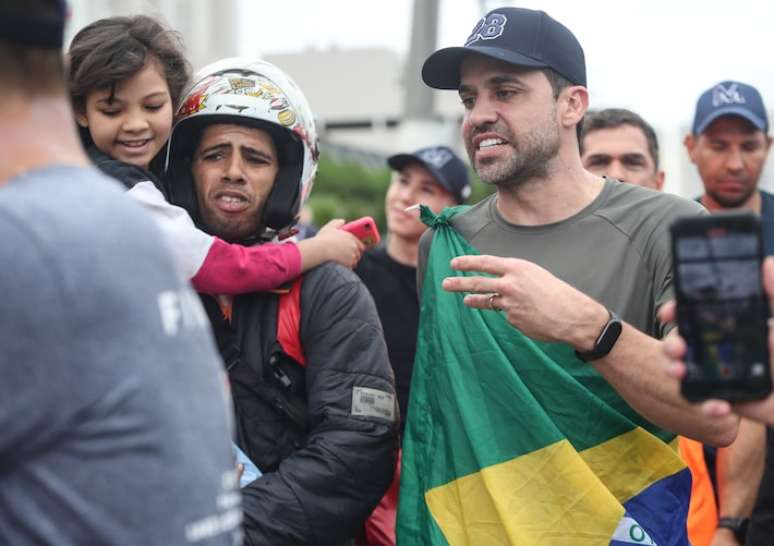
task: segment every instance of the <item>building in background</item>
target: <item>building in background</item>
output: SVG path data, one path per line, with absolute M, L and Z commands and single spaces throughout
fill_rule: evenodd
M 295 79 L 304 92 L 317 116 L 318 128 L 327 153 L 352 159 L 362 158 L 366 163 L 375 163 L 383 168 L 387 156 L 403 149 L 411 149 L 405 142 L 405 133 L 401 131 L 404 121 L 404 59 L 395 52 L 385 49 L 362 49 L 348 50 L 332 48 L 324 50 L 308 50 L 301 53 L 265 55 L 266 60 L 281 67 Z M 435 91 L 435 113 L 425 126 L 426 130 L 422 142 L 416 142 L 414 148 L 442 142 L 462 151 L 459 128 L 462 112 L 457 94 Z
M 182 34 L 188 56 L 195 69 L 220 58 L 237 55 L 239 41 L 237 19 L 238 15 L 237 0 L 99 0 L 68 0 L 71 16 L 66 38 L 66 44 L 78 30 L 92 21 L 109 16 L 143 14 L 159 17 L 168 25 Z
M 460 127 L 463 111 L 457 93 L 432 90 L 432 99 L 418 101 L 431 111 L 418 122 L 411 117 L 416 115 L 416 104 L 412 106 L 410 86 L 422 86 L 416 58 L 414 62 L 387 48 L 345 49 L 335 47 L 290 53 L 268 53 L 264 51 L 244 51 L 240 46 L 239 26 L 240 0 L 70 0 L 71 20 L 67 34 L 68 42 L 78 29 L 101 17 L 142 13 L 161 17 L 167 24 L 182 34 L 190 60 L 195 69 L 220 58 L 237 55 L 260 56 L 281 67 L 295 79 L 304 90 L 316 114 L 324 152 L 329 157 L 355 160 L 368 165 L 383 167 L 386 157 L 399 151 L 434 144 L 447 144 L 464 156 Z M 690 162 L 682 141 L 689 127 L 654 124 L 661 144 L 662 165 L 666 173 L 665 191 L 691 197 L 701 195 L 703 189 L 695 168 Z M 774 190 L 774 161 L 764 168 L 760 187 Z M 622 103 L 592 103 L 593 108 L 621 107 L 637 109 L 634 105 Z M 429 44 L 412 44 L 414 56 L 423 60 L 426 56 L 422 51 Z M 430 17 L 415 6 L 414 16 Z M 774 97 L 763 97 L 769 104 L 774 103 Z M 435 0 L 430 0 L 433 9 L 438 9 Z M 727 76 L 718 73 L 717 80 Z M 410 83 L 413 71 L 416 79 Z

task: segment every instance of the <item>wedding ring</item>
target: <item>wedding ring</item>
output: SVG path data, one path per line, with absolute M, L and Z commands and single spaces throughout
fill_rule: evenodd
M 501 297 L 501 294 L 500 294 L 496 292 L 495 293 L 491 293 L 488 297 L 488 301 L 490 309 L 494 311 L 501 311 L 501 308 L 497 307 L 495 307 L 494 302 L 495 299 Z

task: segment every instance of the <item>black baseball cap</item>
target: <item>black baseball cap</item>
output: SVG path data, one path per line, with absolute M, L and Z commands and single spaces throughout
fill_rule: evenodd
M 542 11 L 519 8 L 504 7 L 492 10 L 478 22 L 462 47 L 450 47 L 435 51 L 425 62 L 422 69 L 422 78 L 428 86 L 439 89 L 458 89 L 460 84 L 460 66 L 463 58 L 472 53 L 478 54 L 514 65 L 533 68 L 550 68 L 574 84 L 587 86 L 584 52 L 579 42 L 569 29 Z
M 11 1 L 3 0 L 0 4 L 0 41 L 41 49 L 61 49 L 63 44 L 65 23 L 67 16 L 67 8 L 65 0 L 48 0 L 52 7 L 51 14 L 40 14 L 29 9 L 22 0 Z
M 449 148 L 445 146 L 433 146 L 420 149 L 412 153 L 397 154 L 389 157 L 386 162 L 393 170 L 400 170 L 410 164 L 419 164 L 427 169 L 441 186 L 451 193 L 458 203 L 463 203 L 469 196 L 471 192 L 471 186 L 468 168 L 462 160 Z

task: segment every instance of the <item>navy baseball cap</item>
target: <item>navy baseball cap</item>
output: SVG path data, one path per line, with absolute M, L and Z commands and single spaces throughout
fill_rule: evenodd
M 52 9 L 50 14 L 43 15 L 27 8 L 22 0 L 12 1 L 5 0 L 0 3 L 0 40 L 11 43 L 34 48 L 60 50 L 63 44 L 65 23 L 67 16 L 67 8 L 65 0 L 49 0 Z
M 469 196 L 471 192 L 471 186 L 468 168 L 462 160 L 449 148 L 445 146 L 434 146 L 420 149 L 412 153 L 397 154 L 389 157 L 386 162 L 393 170 L 400 170 L 412 163 L 419 164 L 427 169 L 441 186 L 451 193 L 458 203 L 464 202 Z
M 734 81 L 724 81 L 705 91 L 700 97 L 697 102 L 693 125 L 693 134 L 700 134 L 715 120 L 723 116 L 732 115 L 744 118 L 757 128 L 765 133 L 768 133 L 768 119 L 766 110 L 761 96 L 757 89 L 750 85 Z
M 514 65 L 532 68 L 550 68 L 574 84 L 586 86 L 586 73 L 584 52 L 579 42 L 569 29 L 542 11 L 505 7 L 492 10 L 478 22 L 462 47 L 450 47 L 435 51 L 425 62 L 422 69 L 422 78 L 428 86 L 439 89 L 458 89 L 460 84 L 460 66 L 464 57 L 472 53 L 478 54 Z

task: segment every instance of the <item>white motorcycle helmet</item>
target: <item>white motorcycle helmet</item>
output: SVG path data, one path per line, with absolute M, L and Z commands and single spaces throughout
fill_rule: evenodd
M 258 232 L 252 237 L 269 238 L 288 230 L 296 222 L 300 209 L 311 191 L 318 165 L 318 140 L 312 112 L 305 97 L 295 82 L 284 72 L 270 63 L 255 59 L 229 58 L 208 65 L 195 74 L 191 88 L 184 97 L 176 115 L 168 146 L 165 170 L 170 201 L 186 209 L 200 228 L 207 229 L 201 224 L 195 188 L 191 174 L 192 159 L 203 128 L 214 123 L 225 123 L 252 126 L 266 131 L 272 136 L 278 153 L 279 169 L 275 183 L 261 213 L 262 222 Z

